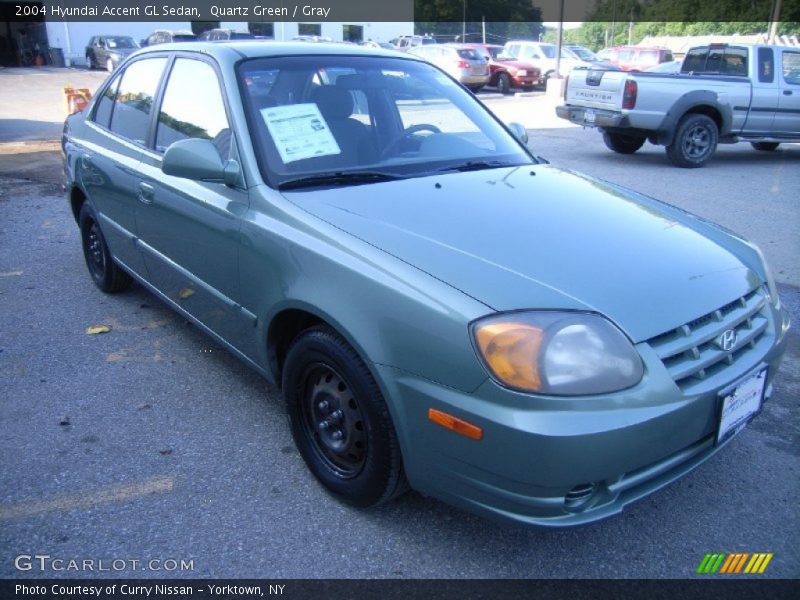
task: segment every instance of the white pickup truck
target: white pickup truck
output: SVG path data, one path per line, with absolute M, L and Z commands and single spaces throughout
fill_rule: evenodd
M 580 125 L 596 127 L 602 132 L 605 143 L 613 151 L 625 154 L 635 153 L 648 140 L 653 144 L 664 145 L 670 162 L 681 167 L 701 167 L 714 155 L 718 143 L 750 142 L 756 150 L 773 151 L 783 142 L 800 142 L 800 48 L 766 45 L 713 44 L 692 48 L 686 55 L 678 74 L 589 70 L 573 70 L 570 74 L 565 93 L 565 103 L 556 108 L 558 116 Z

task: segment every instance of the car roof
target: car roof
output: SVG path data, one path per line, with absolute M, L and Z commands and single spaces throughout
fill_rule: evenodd
M 232 54 L 244 58 L 254 58 L 280 56 L 348 55 L 353 56 L 379 56 L 396 58 L 403 55 L 393 50 L 348 44 L 322 42 L 318 43 L 311 43 L 299 41 L 293 42 L 277 42 L 269 40 L 252 39 L 254 40 L 238 40 L 207 42 L 176 42 L 147 47 L 137 52 L 137 56 L 143 56 L 150 53 L 160 53 L 174 51 L 194 52 L 206 54 L 222 60 L 230 59 Z

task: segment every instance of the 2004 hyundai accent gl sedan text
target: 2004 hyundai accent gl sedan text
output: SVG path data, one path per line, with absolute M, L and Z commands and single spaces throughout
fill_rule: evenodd
M 466 90 L 435 67 L 412 57 L 348 46 L 235 42 L 159 46 L 133 54 L 101 88 L 86 111 L 68 118 L 63 136 L 70 201 L 80 229 L 89 273 L 102 291 L 117 292 L 136 280 L 283 389 L 295 442 L 313 474 L 338 498 L 361 507 L 388 501 L 409 487 L 481 514 L 547 527 L 585 523 L 619 512 L 626 504 L 674 480 L 708 458 L 757 413 L 770 394 L 789 323 L 764 260 L 755 246 L 694 216 L 612 184 L 551 167 L 528 152 L 520 127 L 506 128 Z

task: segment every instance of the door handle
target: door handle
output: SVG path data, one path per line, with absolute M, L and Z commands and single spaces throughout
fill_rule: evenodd
M 148 183 L 144 182 L 139 182 L 139 192 L 138 197 L 141 202 L 145 204 L 152 204 L 154 197 L 154 186 Z
M 786 89 L 788 90 L 783 90 L 783 94 L 789 96 L 793 94 L 793 92 L 794 91 Z

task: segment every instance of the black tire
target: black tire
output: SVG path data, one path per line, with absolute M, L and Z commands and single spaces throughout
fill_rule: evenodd
M 641 137 L 609 132 L 603 132 L 603 139 L 606 146 L 615 152 L 623 154 L 630 154 L 634 153 L 642 147 L 647 138 Z
M 511 79 L 507 73 L 499 73 L 497 80 L 497 90 L 502 94 L 506 95 L 511 93 Z
M 302 332 L 291 345 L 285 360 L 282 377 L 283 394 L 287 405 L 292 433 L 298 450 L 313 474 L 335 497 L 353 506 L 366 507 L 385 503 L 409 489 L 404 474 L 399 445 L 389 412 L 378 386 L 361 359 L 345 340 L 327 326 L 317 326 Z
M 690 113 L 683 116 L 678 123 L 674 139 L 670 145 L 666 147 L 666 152 L 669 159 L 674 165 L 684 168 L 696 168 L 701 167 L 714 155 L 718 142 L 719 133 L 716 123 L 709 117 L 703 114 Z
M 766 152 L 771 152 L 775 151 L 778 147 L 780 143 L 770 142 L 751 142 L 752 147 L 756 150 Z
M 111 256 L 95 215 L 88 202 L 84 202 L 79 213 L 79 223 L 84 256 L 89 273 L 96 286 L 105 293 L 112 293 L 123 291 L 131 285 L 133 279 L 116 264 Z

